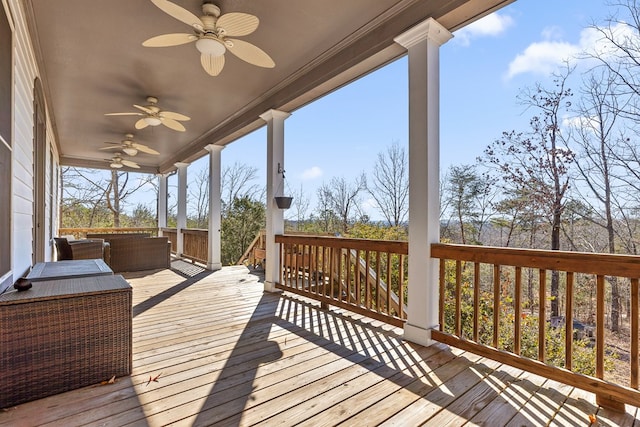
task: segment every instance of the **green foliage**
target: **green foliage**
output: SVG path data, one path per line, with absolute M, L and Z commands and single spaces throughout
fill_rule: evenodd
M 247 196 L 234 199 L 231 205 L 226 211 L 222 219 L 221 238 L 221 243 L 222 261 L 223 265 L 228 265 L 235 264 L 251 243 L 260 230 L 265 227 L 265 207 L 263 203 L 251 199 Z
M 375 224 L 358 222 L 353 225 L 349 231 L 348 235 L 344 237 L 369 239 L 374 240 L 397 240 L 408 241 L 408 231 L 405 227 L 399 226 L 391 227 L 376 225 Z
M 500 283 L 498 349 L 515 352 L 515 310 L 512 285 L 510 275 L 502 273 Z M 473 270 L 463 263 L 460 291 L 461 338 L 473 341 L 474 300 Z M 525 357 L 538 360 L 539 347 L 539 316 L 529 310 L 522 310 L 520 322 L 520 354 Z M 481 284 L 479 291 L 479 303 L 477 311 L 478 321 L 478 343 L 493 346 L 493 326 L 494 312 L 493 289 L 484 289 Z M 549 322 L 545 322 L 545 363 L 559 367 L 565 367 L 565 327 L 553 327 Z M 572 371 L 587 375 L 595 375 L 596 352 L 592 342 L 588 338 L 573 340 Z M 455 334 L 455 311 L 456 307 L 455 262 L 448 261 L 445 270 L 445 332 Z M 605 369 L 608 373 L 613 370 L 615 357 L 612 352 L 605 356 Z
M 123 219 L 121 216 L 121 224 L 125 227 L 156 227 L 157 225 L 156 213 L 149 208 L 149 207 L 142 204 L 138 204 L 134 209 L 131 215 L 125 215 Z
M 108 227 L 113 226 L 113 214 L 104 206 L 90 206 L 74 201 L 65 201 L 61 207 L 61 227 L 66 228 Z

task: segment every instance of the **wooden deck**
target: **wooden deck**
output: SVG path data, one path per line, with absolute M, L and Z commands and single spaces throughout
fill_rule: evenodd
M 369 426 L 456 425 L 521 426 L 544 425 L 590 425 L 589 415 L 596 415 L 598 425 L 640 426 L 640 410 L 627 406 L 627 413 L 617 413 L 596 407 L 592 394 L 442 345 L 425 348 L 402 341 L 400 330 L 342 310 L 323 311 L 318 304 L 284 294 L 263 293 L 260 278 L 241 266 L 210 273 L 180 261 L 174 263 L 175 269 L 127 276 L 134 288 L 134 368 L 131 377 L 118 378 L 114 384 L 97 385 L 28 403 L 0 412 L 0 426 L 72 426 L 89 425 L 112 426 L 206 425 L 227 426 L 250 425 Z

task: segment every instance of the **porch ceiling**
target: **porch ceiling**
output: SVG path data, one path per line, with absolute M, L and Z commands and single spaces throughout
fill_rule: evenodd
M 225 145 L 263 124 L 258 115 L 271 108 L 291 111 L 403 54 L 404 50 L 392 42 L 395 36 L 427 18 L 433 17 L 452 31 L 514 0 L 378 0 L 374 2 L 367 0 L 307 0 L 215 1 L 224 14 L 235 10 L 259 16 L 260 25 L 254 33 L 240 38 L 259 46 L 274 59 L 277 67 L 270 69 L 255 67 L 227 53 L 225 68 L 218 77 L 211 77 L 202 70 L 196 49 L 192 44 L 165 48 L 144 48 L 141 43 L 152 36 L 175 32 L 190 32 L 186 25 L 167 15 L 147 0 L 111 0 L 98 2 L 82 0 L 24 0 L 26 10 L 48 101 L 49 114 L 53 122 L 62 164 L 92 167 L 107 167 L 111 151 L 100 151 L 106 141 L 118 142 L 128 133 L 135 133 L 135 140 L 161 152 L 158 157 L 141 153 L 133 159 L 148 172 L 166 172 L 172 170 L 175 162 L 192 160 L 202 155 L 204 146 L 211 143 Z M 135 131 L 136 116 L 105 116 L 104 113 L 136 111 L 132 104 L 146 105 L 145 98 L 150 95 L 159 98 L 159 104 L 164 110 L 180 112 L 192 118 L 185 125 L 187 132 L 176 132 L 162 126 Z M 199 15 L 202 0 L 174 0 L 177 4 Z

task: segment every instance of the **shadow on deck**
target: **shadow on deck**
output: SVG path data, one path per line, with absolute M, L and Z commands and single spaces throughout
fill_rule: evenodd
M 425 348 L 402 340 L 402 331 L 377 321 L 341 310 L 324 310 L 315 302 L 284 294 L 262 292 L 262 271 L 251 272 L 243 266 L 226 267 L 213 273 L 182 261 L 174 261 L 172 269 L 127 275 L 134 289 L 134 370 L 132 376 L 118 379 L 115 384 L 92 386 L 21 405 L 0 413 L 0 425 L 140 425 L 145 426 L 174 425 L 313 425 L 462 425 L 466 423 L 490 425 L 590 425 L 589 415 L 595 415 L 601 425 L 640 425 L 636 408 L 628 407 L 625 414 L 612 413 L 596 407 L 594 395 L 440 344 Z

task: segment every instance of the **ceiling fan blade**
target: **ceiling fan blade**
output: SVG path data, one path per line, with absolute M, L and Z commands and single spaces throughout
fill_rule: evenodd
M 165 111 L 160 112 L 160 116 L 167 118 L 168 118 L 175 120 L 186 121 L 190 120 L 190 117 L 174 112 L 166 111 Z
M 142 113 L 134 112 L 129 112 L 127 113 L 107 113 L 104 115 L 109 116 L 123 116 L 138 115 L 143 115 Z
M 185 44 L 197 40 L 197 38 L 194 34 L 178 33 L 171 33 L 157 36 L 150 38 L 143 42 L 142 45 L 146 47 L 164 47 L 175 46 Z
M 154 114 L 155 112 L 147 107 L 134 104 L 133 106 L 136 108 L 141 110 L 148 114 Z M 139 112 L 138 114 L 140 114 Z
M 203 53 L 201 56 L 201 63 L 204 69 L 209 75 L 213 76 L 217 76 L 222 70 L 225 64 L 225 60 L 224 56 L 215 56 Z
M 261 49 L 250 43 L 237 39 L 226 39 L 232 42 L 232 45 L 227 46 L 228 50 L 239 58 L 251 64 L 266 68 L 271 68 L 275 67 L 275 63 L 270 56 Z
M 253 33 L 257 28 L 259 24 L 259 20 L 256 16 L 244 13 L 233 12 L 222 15 L 218 20 L 216 25 L 224 29 L 226 36 L 244 36 Z
M 132 147 L 138 150 L 139 151 L 149 154 L 157 155 L 161 154 L 159 152 L 145 145 L 137 143 L 132 143 Z
M 153 4 L 154 4 L 164 12 L 176 19 L 192 27 L 198 28 L 202 28 L 204 25 L 198 16 L 187 10 L 167 0 L 151 0 Z
M 162 124 L 163 124 L 171 129 L 182 132 L 186 131 L 185 127 L 179 122 L 175 120 L 168 118 L 164 118 L 160 120 L 162 120 Z
M 103 150 L 118 149 L 120 148 L 119 144 L 118 146 L 114 146 L 108 147 L 99 148 L 99 150 Z
M 123 159 L 120 162 L 124 165 L 133 168 L 140 168 L 140 166 L 136 163 L 135 162 Z
M 148 125 L 148 123 L 142 118 L 143 119 L 139 119 L 135 124 L 135 128 L 138 129 L 142 129 L 147 127 Z

